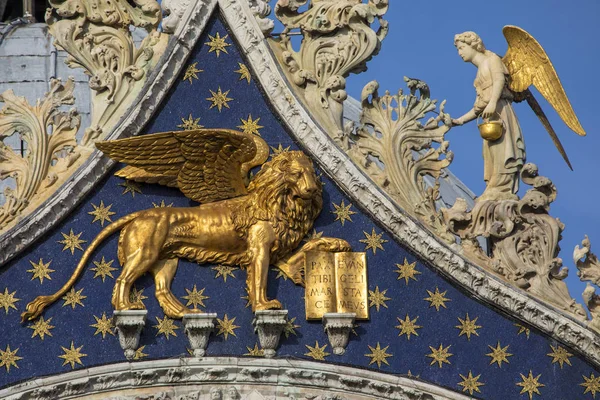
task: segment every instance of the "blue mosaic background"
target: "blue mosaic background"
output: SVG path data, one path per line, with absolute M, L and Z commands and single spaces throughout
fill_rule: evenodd
M 367 250 L 369 290 L 383 290 L 388 300 L 378 309 L 371 307 L 371 321 L 359 323 L 344 356 L 327 355 L 324 362 L 350 365 L 396 374 L 411 374 L 424 380 L 462 392 L 460 384 L 470 372 L 483 384 L 473 395 L 488 399 L 506 399 L 531 398 L 518 384 L 531 373 L 543 386 L 536 386 L 542 397 L 550 399 L 592 399 L 600 387 L 581 386 L 585 381 L 597 379 L 598 372 L 578 356 L 571 354 L 562 366 L 549 355 L 559 344 L 482 305 L 449 283 L 402 247 L 354 205 L 350 209 L 356 212 L 343 226 L 336 218 L 334 205 L 353 203 L 324 175 L 324 209 L 314 225 L 325 236 L 340 237 L 350 242 L 355 251 L 365 251 L 365 232 L 382 234 L 384 250 Z M 177 190 L 153 185 L 140 185 L 141 193 L 124 193 L 123 180 L 112 175 L 101 182 L 71 215 L 21 257 L 8 264 L 0 274 L 0 292 L 15 293 L 17 309 L 0 310 L 0 350 L 5 351 L 7 346 L 21 358 L 9 369 L 0 366 L 0 387 L 33 377 L 70 371 L 72 367 L 59 357 L 73 343 L 85 355 L 75 369 L 126 361 L 116 336 L 95 334 L 94 317 L 113 314 L 110 300 L 115 278 L 95 279 L 92 262 L 74 287 L 87 297 L 73 309 L 60 300 L 46 310 L 43 317 L 51 320 L 51 336 L 32 337 L 31 324 L 19 324 L 20 314 L 35 296 L 56 292 L 68 279 L 82 254 L 78 249 L 73 255 L 58 242 L 71 230 L 89 243 L 103 228 L 89 213 L 102 202 L 116 213 L 112 220 L 163 201 L 174 206 L 195 205 Z M 219 32 L 220 38 L 229 34 L 219 18 L 213 18 L 188 61 L 189 66 L 197 61 L 198 79 L 183 80 L 183 73 L 156 116 L 145 129 L 146 133 L 176 130 L 190 116 L 203 126 L 236 129 L 251 115 L 253 119 L 260 118 L 260 135 L 273 147 L 299 149 L 269 109 L 254 79 L 249 83 L 236 72 L 245 61 L 240 55 L 231 36 L 225 39 L 230 45 L 218 56 L 205 44 Z M 258 342 L 251 325 L 252 313 L 244 298 L 245 271 L 237 270 L 224 281 L 211 267 L 181 260 L 171 289 L 179 299 L 195 286 L 204 290 L 206 310 L 235 320 L 235 336 L 216 335 L 212 337 L 207 350 L 208 356 L 232 355 L 243 356 Z M 296 334 L 283 339 L 277 356 L 310 359 L 307 346 L 324 345 L 329 343 L 320 322 L 306 322 L 304 315 L 303 288 L 281 278 L 272 270 L 269 277 L 269 297 L 279 299 L 297 324 Z M 157 335 L 157 319 L 165 317 L 153 295 L 154 285 L 152 276 L 144 276 L 134 285 L 148 298 L 143 300 L 149 312 L 141 343 L 144 360 L 188 356 L 186 337 L 178 320 L 174 336 Z M 118 268 L 116 234 L 98 248 L 91 260 L 114 260 L 112 267 Z M 51 260 L 51 280 L 32 279 L 30 260 L 36 263 L 41 259 L 46 263 Z M 404 320 L 406 315 L 416 319 L 418 336 L 399 336 L 398 318 Z M 232 100 L 220 111 L 207 100 L 220 87 Z M 480 327 L 468 339 L 456 326 L 468 315 Z M 498 343 L 511 355 L 498 367 L 487 355 Z M 405 259 L 420 273 L 406 283 L 396 271 Z M 441 345 L 452 354 L 440 368 L 428 355 Z M 450 300 L 437 310 L 425 298 L 437 288 Z M 380 367 L 368 356 L 378 344 L 390 355 Z M 324 351 L 332 354 L 329 344 Z M 532 391 L 533 398 L 541 397 Z

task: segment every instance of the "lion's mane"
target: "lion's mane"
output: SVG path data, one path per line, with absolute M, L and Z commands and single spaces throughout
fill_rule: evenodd
M 294 159 L 304 159 L 312 165 L 310 159 L 300 151 L 289 151 L 277 155 L 270 161 L 264 164 L 261 169 L 250 183 L 248 187 L 248 194 L 243 202 L 238 203 L 232 206 L 232 216 L 235 229 L 241 237 L 246 237 L 251 226 L 260 221 L 269 221 L 273 226 L 277 238 L 270 251 L 270 261 L 272 265 L 297 247 L 312 227 L 315 220 L 322 208 L 322 188 L 319 180 L 313 170 L 304 173 L 312 173 L 314 181 L 317 182 L 318 188 L 310 200 L 306 200 L 293 196 L 293 187 L 297 182 L 289 176 L 290 162 Z

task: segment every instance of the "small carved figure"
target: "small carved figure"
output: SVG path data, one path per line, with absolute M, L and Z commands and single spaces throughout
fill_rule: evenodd
M 231 386 L 227 388 L 225 396 L 225 400 L 239 400 L 241 399 L 241 395 L 239 394 L 237 390 L 234 386 Z
M 179 319 L 186 313 L 202 311 L 188 309 L 171 293 L 170 286 L 178 266 L 178 257 L 202 263 L 215 263 L 246 268 L 249 299 L 254 311 L 281 308 L 280 301 L 266 299 L 268 266 L 279 262 L 281 270 L 297 284 L 303 284 L 302 265 L 298 261 L 302 252 L 309 250 L 334 251 L 350 251 L 350 245 L 341 239 L 321 238 L 309 241 L 294 255 L 290 255 L 310 230 L 322 207 L 322 187 L 310 159 L 300 151 L 283 152 L 265 163 L 268 157 L 268 145 L 258 136 L 235 131 L 219 129 L 201 129 L 192 131 L 168 132 L 98 143 L 97 147 L 110 157 L 130 165 L 116 174 L 127 179 L 177 187 L 188 197 L 203 204 L 196 207 L 176 208 L 156 208 L 135 212 L 116 221 L 104 229 L 90 244 L 68 282 L 52 296 L 40 296 L 30 303 L 22 316 L 22 320 L 32 320 L 41 314 L 45 307 L 60 298 L 75 283 L 97 246 L 114 232 L 121 231 L 117 256 L 123 268 L 113 290 L 112 303 L 115 310 L 143 309 L 144 305 L 130 301 L 130 290 L 134 282 L 146 272 L 154 273 L 157 298 L 166 316 Z M 247 175 L 251 168 L 261 165 L 261 169 L 246 188 Z
M 458 119 L 453 120 L 453 125 L 461 125 L 479 117 L 488 118 L 499 117 L 502 125 L 502 132 L 498 138 L 484 140 L 483 147 L 485 191 L 476 201 L 491 200 L 517 200 L 517 193 L 519 185 L 519 174 L 526 160 L 525 145 L 519 124 L 511 103 L 526 100 L 543 124 L 566 162 L 571 167 L 569 160 L 557 136 L 528 87 L 533 84 L 555 109 L 566 124 L 579 135 L 586 135 L 570 104 L 554 68 L 544 50 L 534 38 L 522 29 L 514 26 L 505 26 L 503 31 L 509 46 L 507 53 L 503 58 L 486 49 L 480 37 L 475 32 L 465 32 L 455 36 L 454 42 L 459 54 L 465 62 L 472 62 L 478 69 L 474 84 L 477 95 L 474 107 Z
M 222 400 L 222 393 L 221 389 L 214 387 L 210 389 L 209 395 L 210 400 Z

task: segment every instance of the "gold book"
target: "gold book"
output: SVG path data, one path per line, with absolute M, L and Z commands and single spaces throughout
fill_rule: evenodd
M 366 253 L 360 252 L 342 252 L 338 253 L 324 252 L 306 252 L 305 276 L 306 288 L 305 295 L 306 319 L 321 319 L 325 313 L 356 313 L 356 319 L 369 319 Z

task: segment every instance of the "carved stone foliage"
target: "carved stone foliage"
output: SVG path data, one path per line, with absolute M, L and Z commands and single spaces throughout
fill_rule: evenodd
M 596 293 L 595 288 L 592 284 L 597 286 L 600 282 L 600 263 L 596 255 L 591 252 L 591 244 L 587 235 L 582 242 L 582 247 L 576 246 L 573 253 L 573 258 L 578 270 L 578 275 L 581 281 L 588 282 L 582 296 L 592 318 L 588 325 L 600 333 L 600 297 Z
M 519 200 L 485 200 L 476 202 L 473 210 L 467 211 L 465 202 L 458 200 L 451 209 L 442 210 L 444 217 L 452 231 L 460 236 L 466 255 L 505 279 L 512 284 L 572 314 L 580 319 L 586 319 L 586 314 L 582 306 L 571 298 L 564 280 L 568 274 L 568 268 L 563 268 L 563 260 L 557 257 L 559 250 L 559 243 L 564 225 L 556 218 L 549 215 L 549 207 L 556 197 L 556 189 L 550 179 L 538 175 L 538 167 L 528 162 L 523 168 L 520 178 L 524 183 L 533 187 Z M 480 236 L 488 238 L 492 254 L 488 257 L 481 249 L 475 239 Z
M 306 104 L 328 133 L 341 144 L 344 135 L 342 125 L 343 101 L 348 97 L 345 88 L 345 78 L 351 73 L 357 73 L 366 70 L 366 64 L 379 50 L 382 41 L 388 33 L 388 23 L 382 18 L 388 8 L 388 0 L 369 0 L 365 3 L 359 0 L 279 0 L 275 7 L 275 15 L 285 27 L 279 38 L 271 43 L 290 79 L 304 98 Z M 295 51 L 292 45 L 290 32 L 295 29 L 299 29 L 303 37 L 299 51 Z M 375 32 L 370 26 L 376 18 L 379 22 L 379 29 Z M 299 8 L 309 3 L 306 11 L 300 13 Z
M 405 95 L 401 89 L 395 96 L 386 91 L 382 97 L 378 93 L 378 83 L 374 80 L 364 87 L 361 98 L 363 107 L 359 127 L 351 137 L 353 144 L 348 152 L 352 159 L 359 164 L 376 183 L 385 190 L 406 211 L 419 219 L 448 243 L 455 243 L 455 237 L 451 234 L 436 207 L 436 202 L 439 198 L 439 177 L 442 172 L 452 161 L 453 153 L 448 150 L 449 144 L 443 137 L 450 128 L 451 120 L 449 115 L 444 112 L 445 100 L 441 103 L 437 116 L 429 118 L 424 125 L 421 120 L 429 113 L 436 111 L 436 100 L 429 99 L 429 87 L 421 81 L 404 77 L 411 92 Z M 426 176 L 432 177 L 434 183 L 431 187 L 425 180 Z M 433 148 L 432 143 L 440 143 L 437 148 Z
M 85 146 L 91 146 L 95 140 L 102 138 L 109 132 L 122 114 L 119 110 L 128 106 L 138 93 L 144 82 L 153 59 L 160 55 L 157 44 L 161 41 L 161 34 L 157 30 L 161 17 L 160 5 L 154 0 L 73 0 L 50 0 L 51 8 L 47 9 L 46 18 L 50 33 L 55 37 L 55 44 L 69 53 L 66 63 L 72 68 L 83 68 L 90 77 L 89 85 L 94 92 L 92 104 L 92 119 L 91 126 L 87 128 L 81 144 Z M 138 48 L 134 45 L 130 26 L 142 28 L 149 33 Z
M 338 400 L 397 399 L 466 400 L 469 396 L 418 380 L 356 368 L 290 359 L 274 359 L 246 360 L 234 357 L 215 357 L 206 359 L 171 359 L 106 365 L 40 378 L 1 389 L 0 398 L 10 400 L 93 399 L 126 400 Z M 247 378 L 262 375 L 260 380 Z
M 16 186 L 14 190 L 9 188 L 5 189 L 6 202 L 0 208 L 0 231 L 10 225 L 29 205 L 34 205 L 36 197 L 52 188 L 56 187 L 71 168 L 73 164 L 80 156 L 75 137 L 80 125 L 80 119 L 75 109 L 66 112 L 58 110 L 61 105 L 72 105 L 74 101 L 73 94 L 74 82 L 70 78 L 65 84 L 56 79 L 51 82 L 51 90 L 34 105 L 30 105 L 24 97 L 16 96 L 11 89 L 0 95 L 0 101 L 4 102 L 4 106 L 0 112 L 0 180 L 11 178 L 15 180 Z M 11 135 L 18 135 L 25 144 L 26 152 L 21 155 L 1 142 Z

